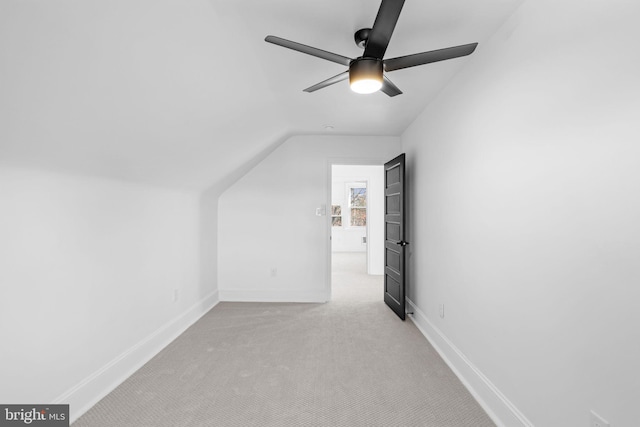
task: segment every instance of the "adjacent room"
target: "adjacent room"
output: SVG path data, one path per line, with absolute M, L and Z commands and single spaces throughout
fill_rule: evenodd
M 68 404 L 67 422 L 77 426 L 379 426 L 634 427 L 640 425 L 640 326 L 640 52 L 639 1 L 430 0 L 282 1 L 256 0 L 0 0 L 0 406 L 21 409 Z

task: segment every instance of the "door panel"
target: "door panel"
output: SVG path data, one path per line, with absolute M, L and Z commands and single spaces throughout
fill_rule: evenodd
M 401 234 L 400 228 L 398 224 L 387 223 L 385 229 L 386 227 L 386 236 L 387 240 L 392 240 L 396 241 L 400 240 Z
M 386 253 L 387 259 L 387 264 L 389 268 L 395 271 L 399 271 L 400 269 L 400 258 L 399 254 L 391 250 L 386 249 Z
M 400 210 L 400 197 L 397 195 L 387 196 L 386 203 L 387 207 L 387 211 L 392 212 L 399 212 Z
M 391 169 L 386 171 L 386 177 L 389 182 L 399 182 L 400 180 L 400 170 L 398 169 Z
M 387 281 L 388 279 L 387 290 L 387 295 L 393 298 L 394 302 L 396 303 L 400 302 L 398 301 L 401 297 L 401 293 L 400 289 L 401 287 L 400 283 L 393 278 L 388 276 Z
M 406 201 L 405 190 L 405 154 L 401 155 L 385 164 L 385 263 L 384 286 L 384 301 L 401 319 L 405 320 L 405 246 L 409 243 L 405 242 L 405 205 Z

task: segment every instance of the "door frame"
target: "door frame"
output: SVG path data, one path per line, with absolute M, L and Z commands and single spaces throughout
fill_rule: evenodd
M 325 208 L 325 241 L 327 242 L 326 261 L 326 272 L 325 283 L 326 301 L 331 301 L 332 297 L 332 249 L 331 234 L 332 230 L 331 217 L 332 193 L 332 166 L 336 165 L 345 166 L 380 166 L 384 168 L 384 164 L 389 160 L 385 158 L 374 158 L 366 157 L 350 158 L 336 157 L 327 159 L 327 178 L 326 182 L 327 194 L 327 198 Z M 367 244 L 369 241 L 369 226 L 367 223 Z

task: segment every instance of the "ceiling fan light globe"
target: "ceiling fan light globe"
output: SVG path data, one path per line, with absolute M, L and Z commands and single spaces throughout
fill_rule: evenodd
M 382 83 L 381 79 L 364 78 L 359 80 L 351 81 L 350 86 L 352 91 L 361 94 L 368 94 L 373 93 L 377 91 L 382 87 Z
M 354 59 L 350 64 L 349 71 L 349 80 L 352 91 L 363 94 L 369 94 L 377 91 L 382 87 L 383 79 L 383 65 L 382 60 L 375 58 L 361 58 Z

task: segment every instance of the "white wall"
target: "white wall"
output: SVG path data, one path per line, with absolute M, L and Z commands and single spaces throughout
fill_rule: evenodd
M 211 250 L 212 240 L 201 244 L 200 232 L 211 232 L 203 229 L 209 209 L 202 207 L 197 193 L 175 191 L 102 179 L 4 168 L 0 172 L 0 341 L 2 345 L 0 356 L 0 401 L 7 403 L 42 402 L 70 403 L 72 419 L 78 416 L 167 344 L 216 302 L 215 273 L 204 276 L 199 251 Z M 176 290 L 179 301 L 173 302 Z
M 341 204 L 343 215 L 342 227 L 332 227 L 331 231 L 332 237 L 332 252 L 367 252 L 367 273 L 374 275 L 382 275 L 384 271 L 384 170 L 382 165 L 333 165 L 332 170 L 332 205 Z M 347 185 L 356 182 L 367 182 L 368 207 L 367 218 L 367 227 L 349 227 L 349 217 Z M 366 236 L 368 242 L 364 245 L 361 239 Z
M 330 173 L 330 163 L 381 163 L 392 158 L 399 153 L 399 137 L 295 136 L 286 141 L 264 160 L 227 190 L 219 199 L 218 224 L 218 281 L 221 300 L 298 301 L 326 301 L 329 297 L 329 287 Z M 316 217 L 316 208 L 325 206 L 327 215 Z
M 640 38 L 640 3 L 618 0 L 604 2 L 527 0 L 489 42 L 480 45 L 467 66 L 402 136 L 403 150 L 407 152 L 411 203 L 411 255 L 409 297 L 417 309 L 416 320 L 494 414 L 506 425 L 581 427 L 589 425 L 589 410 L 595 410 L 615 427 L 638 426 L 640 394 L 640 309 L 640 59 L 637 43 Z M 438 317 L 438 304 L 445 304 L 445 318 Z

